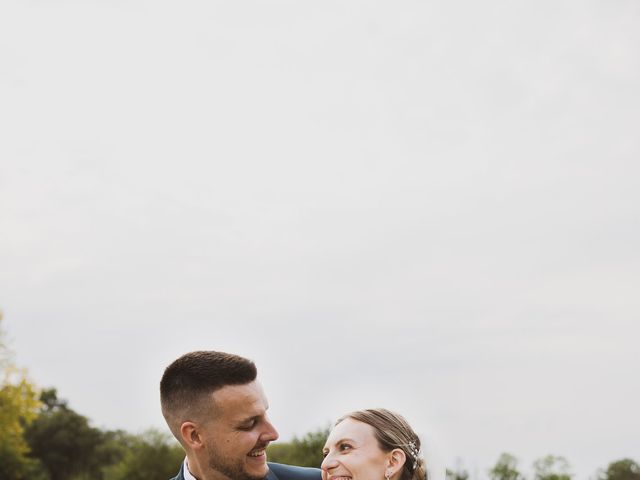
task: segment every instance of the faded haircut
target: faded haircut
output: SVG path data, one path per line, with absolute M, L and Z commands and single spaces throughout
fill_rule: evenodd
M 182 443 L 180 436 L 180 428 L 183 422 L 188 420 L 197 421 L 211 407 L 210 396 L 213 392 L 229 385 L 243 385 L 254 381 L 257 376 L 257 369 L 254 363 L 250 360 L 237 355 L 215 351 L 195 351 L 183 355 L 168 366 L 165 370 L 160 383 L 160 392 L 162 413 L 170 429 L 176 438 Z

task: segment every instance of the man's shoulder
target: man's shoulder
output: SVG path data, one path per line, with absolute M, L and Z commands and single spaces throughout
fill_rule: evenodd
M 272 477 L 276 480 L 316 480 L 321 478 L 321 472 L 318 468 L 313 468 L 293 466 L 269 462 L 268 465 L 271 473 L 268 478 L 271 479 Z
M 176 476 L 170 479 L 171 480 L 184 480 L 183 472 L 181 467 L 180 470 Z

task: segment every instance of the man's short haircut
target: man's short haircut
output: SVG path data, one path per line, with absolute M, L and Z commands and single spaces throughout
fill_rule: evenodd
M 160 391 L 162 412 L 174 436 L 180 441 L 180 426 L 186 420 L 197 421 L 203 414 L 211 394 L 217 390 L 230 385 L 243 385 L 254 381 L 257 376 L 257 370 L 255 364 L 250 360 L 243 357 L 227 353 L 214 351 L 195 351 L 186 354 L 177 359 L 166 368 L 160 383 Z

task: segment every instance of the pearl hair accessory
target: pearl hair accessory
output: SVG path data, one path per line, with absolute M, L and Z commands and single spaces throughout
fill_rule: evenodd
M 417 466 L 419 454 L 419 450 L 416 445 L 414 441 L 412 441 L 407 445 L 414 460 L 413 465 L 413 470 L 415 470 Z

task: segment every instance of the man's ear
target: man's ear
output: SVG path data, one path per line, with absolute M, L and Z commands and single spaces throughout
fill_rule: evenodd
M 393 476 L 402 469 L 406 461 L 406 455 L 404 451 L 400 448 L 396 448 L 389 453 L 388 460 L 388 465 L 387 469 L 391 475 L 388 476 Z
M 184 445 L 193 450 L 197 450 L 203 447 L 204 443 L 202 438 L 199 432 L 198 427 L 194 422 L 186 421 L 181 424 L 180 431 L 181 436 Z

